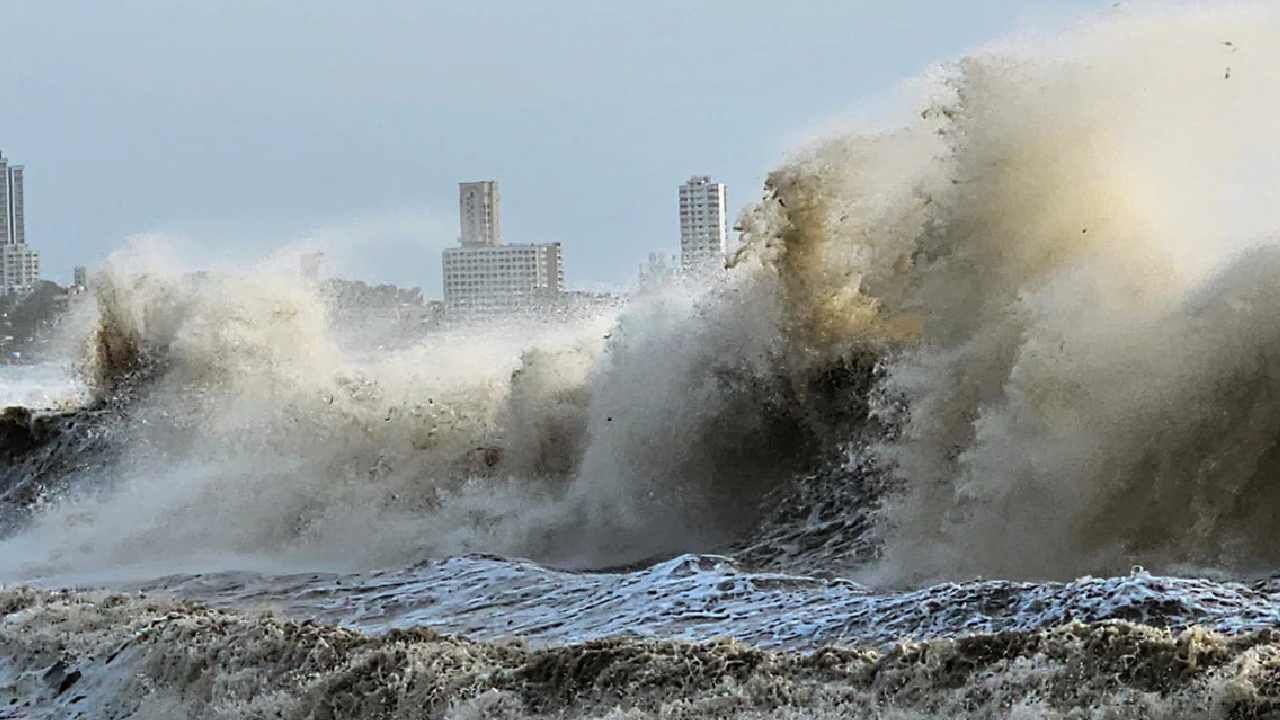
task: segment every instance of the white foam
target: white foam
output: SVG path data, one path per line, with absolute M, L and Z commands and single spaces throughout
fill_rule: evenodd
M 6 365 L 0 364 L 0 407 L 17 405 L 32 408 L 74 407 L 86 397 L 87 389 L 68 363 L 43 362 L 38 364 L 22 365 L 18 364 Z
M 165 593 L 227 608 L 268 608 L 294 618 L 312 618 L 376 633 L 421 626 L 483 640 L 519 638 L 542 644 L 559 644 L 626 635 L 705 641 L 727 636 L 763 648 L 810 649 L 829 644 L 870 645 L 973 634 L 1033 630 L 1074 622 L 1122 620 L 1175 629 L 1198 626 L 1231 635 L 1280 625 L 1280 584 L 1265 582 L 1251 584 L 1149 574 L 1144 571 L 1108 578 L 1085 577 L 1066 583 L 1026 583 L 1002 581 L 947 583 L 905 592 L 876 591 L 852 581 L 744 571 L 724 556 L 684 555 L 639 571 L 623 573 L 579 573 L 559 571 L 526 561 L 479 556 L 456 557 L 378 573 L 273 575 L 236 572 L 175 576 L 113 587 L 131 592 Z

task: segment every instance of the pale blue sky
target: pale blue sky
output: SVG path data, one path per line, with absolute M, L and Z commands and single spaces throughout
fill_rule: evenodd
M 903 80 L 983 43 L 1028 28 L 1043 28 L 1112 4 L 1109 0 L 1021 0 L 790 2 L 727 1 L 545 2 L 392 0 L 280 2 L 249 0 L 4 0 L 0 85 L 6 89 L 0 121 L 0 147 L 11 160 L 27 164 L 28 240 L 44 253 L 47 277 L 66 283 L 75 263 L 95 264 L 135 233 L 164 233 L 198 264 L 251 258 L 309 238 L 329 250 L 349 278 L 422 286 L 430 296 L 440 293 L 439 251 L 457 237 L 456 182 L 497 178 L 503 194 L 503 231 L 508 242 L 564 242 L 572 287 L 627 284 L 650 249 L 675 251 L 678 241 L 674 204 L 677 184 L 691 174 L 708 173 L 727 183 L 733 213 L 757 196 L 764 176 L 790 146 L 816 129 L 890 93 Z

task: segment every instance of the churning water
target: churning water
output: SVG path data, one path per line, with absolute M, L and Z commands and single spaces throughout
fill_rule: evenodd
M 350 351 L 315 288 L 265 268 L 188 277 L 133 247 L 119 252 L 98 276 L 98 317 L 80 363 L 98 399 L 93 415 L 59 421 L 104 439 L 68 470 L 23 460 L 7 482 L 21 489 L 20 520 L 0 543 L 0 578 L 46 586 L 112 587 L 151 599 L 14 590 L 0 595 L 3 683 L 49 717 L 70 713 L 76 685 L 100 715 L 351 716 L 523 717 L 568 712 L 604 717 L 752 716 L 1262 717 L 1280 707 L 1280 652 L 1269 631 L 1280 615 L 1271 575 L 1280 561 L 1280 13 L 1269 5 L 1124 9 L 1059 36 L 1004 43 L 933 71 L 917 117 L 897 130 L 832 136 L 798 151 L 766 179 L 764 197 L 743 216 L 746 243 L 722 278 L 638 296 L 616 313 L 543 324 L 453 328 L 378 353 Z M 49 405 L 27 384 L 0 385 L 5 401 Z M 776 655 L 730 643 L 694 648 L 668 642 L 729 636 Z M 201 600 L 230 614 L 154 600 L 154 595 Z M 479 644 L 421 633 L 433 626 Z M 299 623 L 310 618 L 376 635 Z M 51 398 L 76 387 L 57 375 Z M 293 620 L 251 616 L 266 606 Z M 125 671 L 92 664 L 106 653 Z

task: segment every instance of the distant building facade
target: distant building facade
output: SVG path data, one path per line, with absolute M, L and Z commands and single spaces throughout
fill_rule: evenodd
M 502 244 L 500 217 L 500 196 L 496 180 L 460 183 L 459 201 L 461 230 L 460 243 L 464 246 L 494 246 Z
M 626 303 L 626 297 L 611 292 L 569 291 L 562 295 L 561 305 L 565 319 L 571 319 L 597 316 L 602 314 L 615 312 L 623 308 Z
M 711 176 L 693 176 L 679 187 L 679 204 L 681 247 L 681 268 L 686 272 L 704 271 L 722 268 L 725 260 L 727 237 L 727 199 L 726 186 L 722 183 L 713 182 Z
M 641 288 L 648 289 L 657 288 L 670 284 L 676 279 L 679 269 L 679 263 L 675 256 L 659 252 L 651 252 L 648 257 L 648 261 L 640 266 L 639 277 L 639 284 Z
M 560 243 L 519 245 L 503 243 L 500 228 L 500 198 L 496 181 L 460 183 L 460 246 L 444 249 L 442 260 L 445 313 L 450 317 L 487 317 L 526 313 L 558 303 L 564 291 L 564 265 Z
M 448 315 L 467 315 L 490 316 L 516 313 L 545 306 L 558 300 L 564 289 L 563 260 L 560 243 L 547 244 L 448 247 L 443 253 L 444 301 Z
M 0 152 L 0 295 L 24 294 L 33 290 L 40 278 L 40 253 L 26 245 L 25 218 L 24 169 L 22 165 L 10 165 L 8 160 Z
M 40 253 L 25 244 L 0 245 L 0 295 L 24 294 L 34 289 L 40 279 Z

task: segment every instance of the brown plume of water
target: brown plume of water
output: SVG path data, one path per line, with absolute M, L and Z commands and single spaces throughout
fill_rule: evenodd
M 1280 511 L 1280 404 L 1276 370 L 1280 347 L 1280 262 L 1274 233 L 1280 224 L 1277 201 L 1280 17 L 1271 7 L 1250 6 L 1127 12 L 1025 48 L 1011 43 L 948 66 L 919 122 L 898 132 L 839 137 L 817 144 L 770 177 L 771 196 L 747 218 L 756 250 L 776 260 L 788 302 L 783 334 L 821 359 L 861 346 L 874 348 L 888 362 L 887 394 L 909 407 L 901 437 L 879 448 L 900 487 L 882 511 L 886 575 L 898 579 L 973 573 L 1055 576 L 1126 567 L 1129 563 L 1255 566 L 1280 560 L 1273 527 Z

